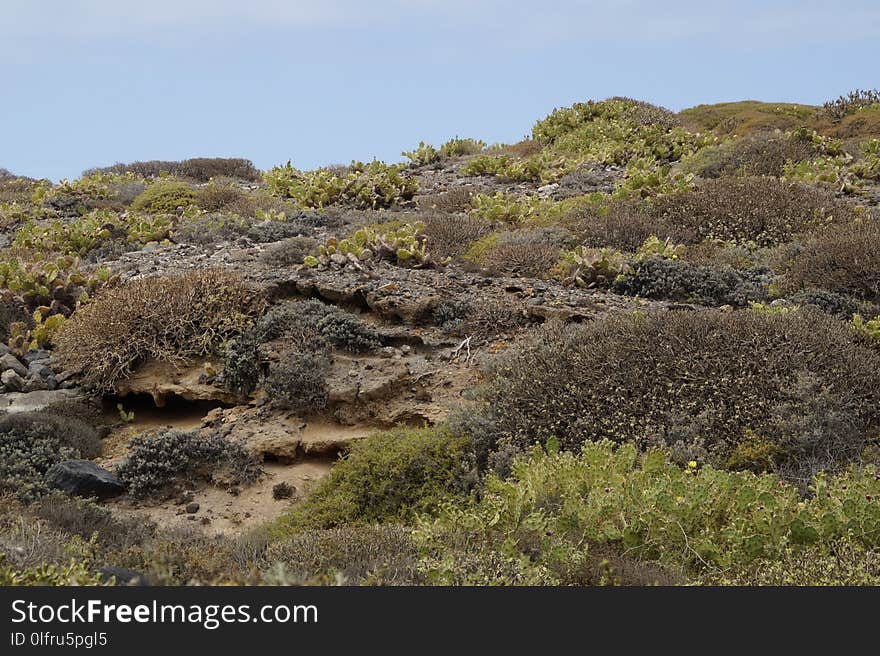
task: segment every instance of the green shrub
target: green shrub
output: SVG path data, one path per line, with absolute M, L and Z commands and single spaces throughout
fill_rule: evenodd
M 270 572 L 280 569 L 285 573 L 286 583 L 342 583 L 348 585 L 415 585 L 424 582 L 418 570 L 419 558 L 410 536 L 411 528 L 393 525 L 343 526 L 331 529 L 302 531 L 272 544 L 265 555 L 265 561 L 276 564 Z
M 225 341 L 237 334 L 262 307 L 262 299 L 236 275 L 220 270 L 210 269 L 181 275 L 139 279 L 108 290 L 81 308 L 67 321 L 57 337 L 55 357 L 66 368 L 80 372 L 80 383 L 91 389 L 109 391 L 143 361 L 151 358 L 169 362 L 184 362 L 191 358 L 222 353 Z
M 801 184 L 769 177 L 727 177 L 703 181 L 694 189 L 655 198 L 652 204 L 652 212 L 656 219 L 664 224 L 669 236 L 679 242 L 696 243 L 706 239 L 717 239 L 761 246 L 770 246 L 791 241 L 795 235 L 826 226 L 831 223 L 844 223 L 858 217 L 853 208 L 834 197 L 831 193 Z
M 790 547 L 777 558 L 756 560 L 747 567 L 727 574 L 721 573 L 708 576 L 706 582 L 713 585 L 782 586 L 880 586 L 880 552 L 868 548 L 856 541 L 847 538 L 843 538 L 827 544 L 818 544 L 805 548 Z
M 185 477 L 188 483 L 196 479 L 213 480 L 222 472 L 226 477 L 225 482 L 230 485 L 249 484 L 255 481 L 259 474 L 258 464 L 243 446 L 216 433 L 205 436 L 195 432 L 168 430 L 154 434 L 140 434 L 131 440 L 127 457 L 116 469 L 116 474 L 125 485 L 132 496 L 143 497 L 161 491 L 179 478 Z
M 793 290 L 811 288 L 818 288 L 849 295 L 874 303 L 880 302 L 880 222 L 868 220 L 862 222 L 839 226 L 827 230 L 808 239 L 794 256 L 784 264 L 786 288 Z
M 669 445 L 684 458 L 726 467 L 742 440 L 756 436 L 774 449 L 773 468 L 801 481 L 805 464 L 814 470 L 837 467 L 857 459 L 872 438 L 871 427 L 876 420 L 878 391 L 872 381 L 880 355 L 859 344 L 847 326 L 826 314 L 807 310 L 779 313 L 749 311 L 725 312 L 708 310 L 611 317 L 582 326 L 549 327 L 489 363 L 476 411 L 482 423 L 474 438 L 479 462 L 486 467 L 491 455 L 522 451 L 535 443 L 557 442 L 563 449 L 576 450 L 586 441 L 602 439 Z
M 171 180 L 162 180 L 152 184 L 132 202 L 131 209 L 154 213 L 161 213 L 174 214 L 178 212 L 178 208 L 185 208 L 194 203 L 196 197 L 193 189 L 185 183 Z
M 515 194 L 507 194 L 503 192 L 498 192 L 491 196 L 484 194 L 477 194 L 472 199 L 471 215 L 479 217 L 491 222 L 500 222 L 510 224 L 517 224 L 537 214 L 548 203 L 535 196 L 519 196 Z
M 520 563 L 522 569 L 536 573 L 551 571 L 559 583 L 578 582 L 578 573 L 597 546 L 619 544 L 631 558 L 699 576 L 734 578 L 761 564 L 784 563 L 790 553 L 803 553 L 846 536 L 858 550 L 871 551 L 880 544 L 880 509 L 876 501 L 880 486 L 875 467 L 868 467 L 831 478 L 820 475 L 812 483 L 813 496 L 803 501 L 795 487 L 782 483 L 776 476 L 714 470 L 710 467 L 683 467 L 670 463 L 661 452 L 652 450 L 642 457 L 633 445 L 614 446 L 610 441 L 584 443 L 581 453 L 544 454 L 534 450 L 530 459 L 518 459 L 508 480 L 490 475 L 479 503 L 446 503 L 436 518 L 423 517 L 414 538 L 423 551 L 448 553 L 450 544 L 478 545 Z M 449 583 L 457 578 L 453 557 L 435 561 L 430 583 Z
M 295 505 L 279 522 L 279 529 L 288 532 L 311 528 L 330 528 L 349 523 L 365 524 L 406 521 L 419 512 L 428 512 L 436 508 L 441 498 L 457 491 L 467 450 L 467 440 L 444 429 L 411 429 L 399 428 L 354 441 L 348 455 L 333 467 L 330 473 L 305 500 Z

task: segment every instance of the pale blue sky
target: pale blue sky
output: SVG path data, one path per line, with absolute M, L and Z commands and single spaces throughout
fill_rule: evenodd
M 613 0 L 609 1 L 393 0 L 0 0 L 0 166 L 34 177 L 76 177 L 85 168 L 121 161 L 243 155 L 263 168 L 291 159 L 300 169 L 375 157 L 393 162 L 421 139 L 437 144 L 455 134 L 511 143 L 529 132 L 534 121 L 556 107 L 591 98 L 628 95 L 679 109 L 699 103 L 751 99 L 818 103 L 857 87 L 880 88 L 880 4 L 875 0 L 777 0 L 695 1 Z

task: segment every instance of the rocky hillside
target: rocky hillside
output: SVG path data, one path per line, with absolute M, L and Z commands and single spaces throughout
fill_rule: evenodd
M 860 90 L 820 107 L 750 102 L 700 106 L 677 113 L 627 97 L 577 103 L 535 122 L 530 140 L 494 145 L 458 136 L 437 147 L 420 142 L 400 163 L 368 162 L 302 172 L 289 162 L 263 172 L 239 158 L 136 162 L 92 170 L 58 184 L 0 172 L 0 572 L 0 581 L 15 583 L 565 583 L 877 584 L 880 580 L 880 397 L 875 380 L 880 357 L 880 93 Z

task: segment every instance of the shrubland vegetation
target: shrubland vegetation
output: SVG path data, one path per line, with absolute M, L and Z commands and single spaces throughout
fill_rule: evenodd
M 204 379 L 267 414 L 304 417 L 330 414 L 330 384 L 340 362 L 395 356 L 387 330 L 359 312 L 408 277 L 442 283 L 417 320 L 403 320 L 415 344 L 430 344 L 425 335 L 487 347 L 466 366 L 479 367 L 478 381 L 446 421 L 418 428 L 397 426 L 353 442 L 328 475 L 306 491 L 280 486 L 273 495 L 286 508 L 280 518 L 251 533 L 218 537 L 123 519 L 94 502 L 70 499 L 48 489 L 43 474 L 61 459 L 98 457 L 103 445 L 94 421 L 53 410 L 0 417 L 0 582 L 19 584 L 107 583 L 106 566 L 133 568 L 157 583 L 548 584 L 782 584 L 877 585 L 880 581 L 880 401 L 875 380 L 880 363 L 880 96 L 860 89 L 820 106 L 750 102 L 698 106 L 678 113 L 627 97 L 577 103 L 537 120 L 528 139 L 508 145 L 456 137 L 436 146 L 421 141 L 396 164 L 376 161 L 302 171 L 289 162 L 261 173 L 246 159 L 210 159 L 113 165 L 55 184 L 0 171 L 0 336 L 18 359 L 48 348 L 54 365 L 96 398 L 109 394 L 151 359 L 178 365 L 210 361 Z M 192 485 L 247 486 L 259 477 L 259 457 L 220 431 L 162 430 L 134 436 L 114 470 L 132 498 L 146 504 Z M 178 249 L 194 256 L 176 273 L 124 266 L 125 254 Z M 447 299 L 447 288 L 491 286 L 498 278 L 507 298 L 539 300 L 543 316 L 489 294 Z M 360 307 L 335 306 L 322 285 L 337 273 L 351 282 Z M 558 323 L 552 310 L 568 294 L 596 312 Z M 218 268 L 215 254 L 237 256 L 249 257 L 234 271 Z M 463 365 L 451 356 L 429 368 Z M 253 281 L 277 281 L 265 295 Z

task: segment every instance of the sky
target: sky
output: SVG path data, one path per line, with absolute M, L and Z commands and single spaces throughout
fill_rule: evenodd
M 880 3 L 875 0 L 698 0 L 584 0 L 197 0 L 0 0 L 0 166 L 29 177 L 74 178 L 87 168 L 137 160 L 176 160 L 199 156 L 247 157 L 262 169 L 290 160 L 300 169 L 375 158 L 394 162 L 421 140 L 438 145 L 452 136 L 480 138 L 488 142 L 515 142 L 529 133 L 534 122 L 556 107 L 619 95 L 647 100 L 677 110 L 698 104 L 747 99 L 818 104 L 856 88 L 880 88 Z

